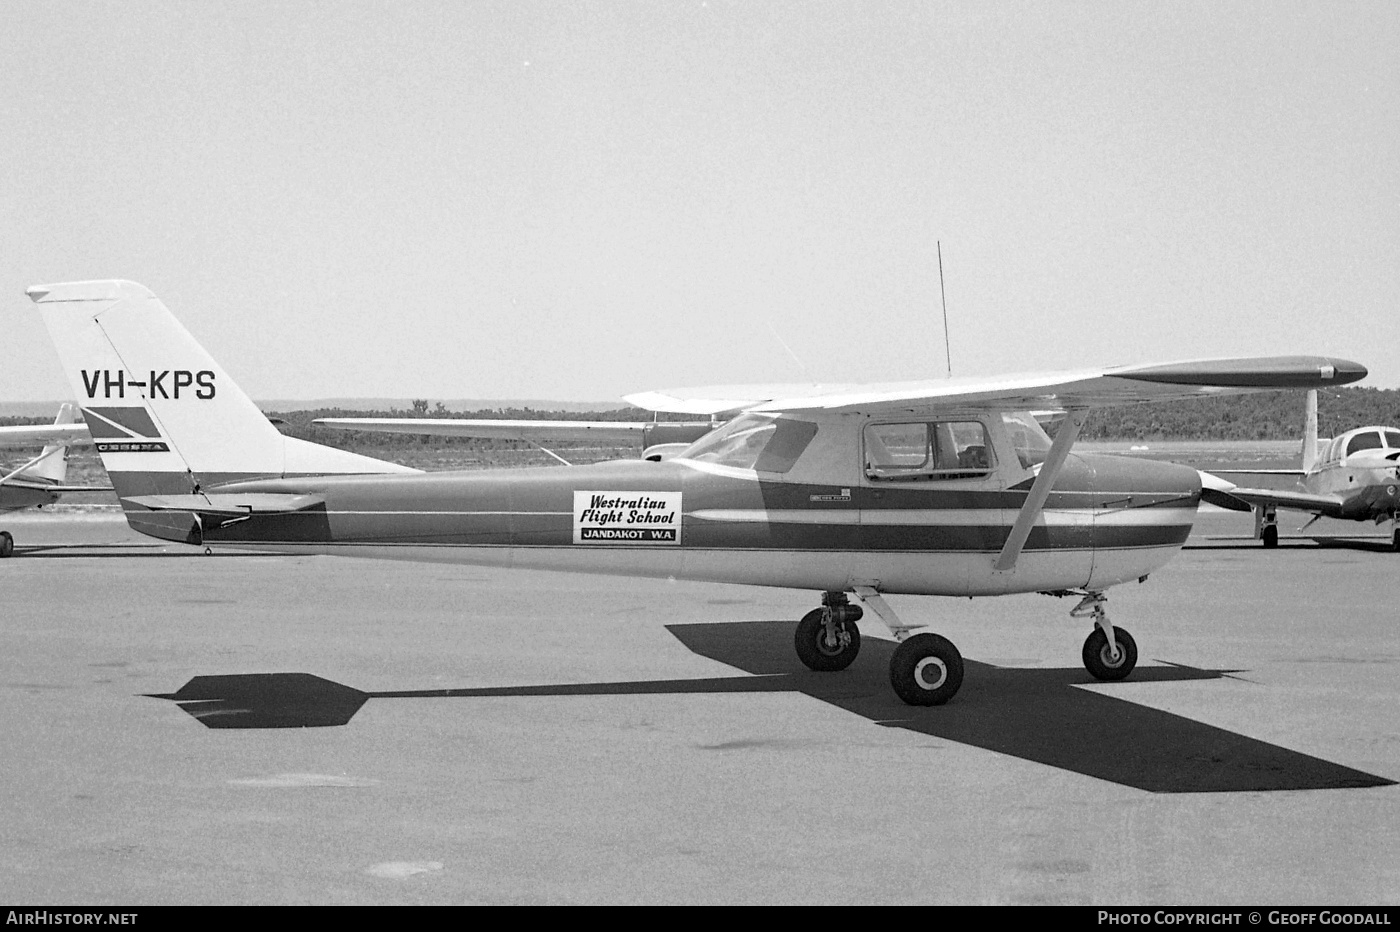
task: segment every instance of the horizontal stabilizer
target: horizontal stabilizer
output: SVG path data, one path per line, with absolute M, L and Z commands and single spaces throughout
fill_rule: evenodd
M 303 511 L 324 504 L 324 498 L 320 495 L 268 493 L 211 493 L 213 494 L 155 495 L 130 497 L 123 500 L 156 511 L 174 511 L 221 517 L 238 517 Z

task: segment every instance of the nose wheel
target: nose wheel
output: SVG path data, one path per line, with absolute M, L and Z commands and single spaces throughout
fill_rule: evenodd
M 1087 671 L 1095 678 L 1104 681 L 1115 681 L 1125 679 L 1135 667 L 1138 657 L 1137 645 L 1128 630 L 1112 625 L 1105 609 L 1106 597 L 1100 592 L 1086 592 L 1077 607 L 1070 612 L 1072 617 L 1092 617 L 1095 626 L 1085 641 L 1082 652 L 1082 660 Z

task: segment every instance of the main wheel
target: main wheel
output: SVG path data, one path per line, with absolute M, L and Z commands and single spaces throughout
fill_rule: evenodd
M 1096 679 L 1107 681 L 1121 680 L 1128 676 L 1135 667 L 1138 655 L 1136 644 L 1131 635 L 1124 628 L 1114 627 L 1114 633 L 1118 651 L 1115 656 L 1110 649 L 1107 638 L 1102 629 L 1096 626 L 1087 638 L 1083 646 L 1082 657 L 1085 668 Z
M 12 535 L 8 532 L 4 531 L 0 531 L 0 558 L 7 558 L 12 556 L 14 545 Z
M 1268 525 L 1262 529 L 1262 543 L 1265 548 L 1273 548 L 1277 547 L 1279 537 L 1277 525 Z
M 1400 552 L 1400 528 L 1398 528 L 1393 531 L 1392 538 L 1392 549 L 1395 551 Z
M 835 626 L 836 640 L 829 644 L 823 618 L 823 609 L 818 608 L 808 613 L 798 623 L 794 639 L 795 650 L 800 660 L 810 669 L 820 672 L 832 672 L 844 669 L 854 661 L 860 649 L 860 632 L 853 621 L 838 622 Z
M 956 694 L 961 685 L 963 677 L 963 663 L 960 653 L 952 643 L 939 635 L 926 633 L 913 636 L 902 642 L 896 649 L 891 659 L 890 680 L 895 693 L 907 704 L 919 706 L 932 706 L 944 704 Z

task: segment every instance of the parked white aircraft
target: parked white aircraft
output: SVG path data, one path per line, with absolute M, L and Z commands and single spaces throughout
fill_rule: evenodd
M 70 486 L 64 484 L 67 472 L 67 449 L 69 445 L 91 442 L 86 426 L 76 422 L 74 405 L 64 403 L 52 425 L 27 425 L 0 427 L 0 446 L 12 447 L 45 444 L 41 452 L 17 467 L 9 470 L 0 479 L 0 513 L 51 504 L 64 492 L 105 491 L 110 487 Z M 11 532 L 0 530 L 0 559 L 13 555 L 14 541 Z
M 1275 357 L 1096 368 L 1067 373 L 852 386 L 680 390 L 635 396 L 649 410 L 710 414 L 741 409 L 740 415 L 669 460 L 432 474 L 283 436 L 149 290 L 130 281 L 94 281 L 31 287 L 133 529 L 153 536 L 200 545 L 591 572 L 812 589 L 823 602 L 796 624 L 795 653 L 814 671 L 843 670 L 859 653 L 861 608 L 847 599 L 852 592 L 875 612 L 897 641 L 889 675 L 896 694 L 913 705 L 940 705 L 958 692 L 963 658 L 948 640 L 903 622 L 883 598 L 890 593 L 967 596 L 1038 592 L 1079 597 L 1072 615 L 1094 619 L 1081 655 L 1091 675 L 1108 681 L 1128 676 L 1138 659 L 1134 639 L 1107 618 L 1105 589 L 1147 575 L 1166 563 L 1188 537 L 1202 490 L 1197 470 L 1172 464 L 1070 452 L 1091 407 L 1231 392 L 1346 384 L 1366 376 L 1360 364 L 1319 357 Z M 1028 411 L 1065 410 L 1053 443 Z
M 1266 547 L 1278 546 L 1277 509 L 1282 508 L 1303 511 L 1315 515 L 1305 528 L 1322 517 L 1390 524 L 1392 548 L 1400 552 L 1400 429 L 1383 426 L 1368 426 L 1350 430 L 1335 438 L 1318 439 L 1316 390 L 1307 392 L 1302 469 L 1244 470 L 1216 470 L 1217 475 L 1283 475 L 1300 477 L 1297 490 L 1247 488 L 1225 483 L 1205 496 L 1209 502 L 1255 512 L 1255 536 Z M 1228 498 L 1242 504 L 1234 507 Z

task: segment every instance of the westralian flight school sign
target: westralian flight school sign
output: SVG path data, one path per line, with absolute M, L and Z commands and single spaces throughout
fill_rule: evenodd
M 573 543 L 680 544 L 682 492 L 598 491 L 574 491 Z

